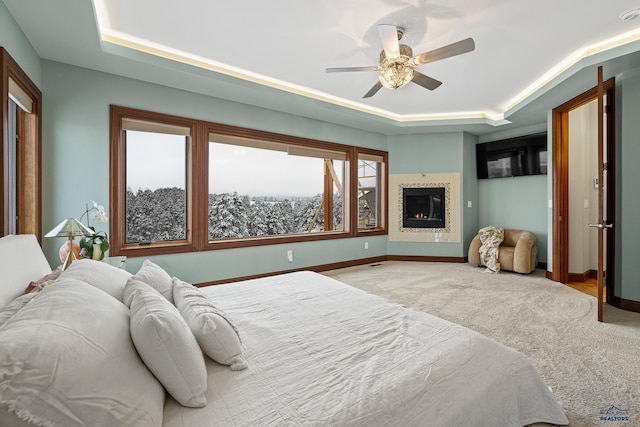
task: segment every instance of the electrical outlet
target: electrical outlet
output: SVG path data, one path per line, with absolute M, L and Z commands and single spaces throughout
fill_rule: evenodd
M 287 258 L 289 262 L 293 262 L 293 252 L 292 250 L 288 250 L 287 253 Z
M 369 246 L 368 242 L 364 242 L 364 248 L 366 251 L 369 247 Z

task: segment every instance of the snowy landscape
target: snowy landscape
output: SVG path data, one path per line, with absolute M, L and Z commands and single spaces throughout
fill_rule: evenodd
M 285 197 L 240 195 L 236 193 L 209 194 L 209 240 L 255 237 L 324 231 L 323 194 L 318 194 L 311 197 Z M 161 241 L 183 240 L 187 238 L 186 217 L 186 193 L 184 189 L 173 187 L 153 190 L 139 190 L 135 193 L 128 189 L 126 195 L 126 243 L 145 243 Z M 335 193 L 333 218 L 334 230 L 342 230 L 342 199 Z

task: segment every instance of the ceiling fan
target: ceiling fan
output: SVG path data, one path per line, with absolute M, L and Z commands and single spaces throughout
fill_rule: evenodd
M 440 86 L 442 82 L 425 75 L 415 70 L 414 67 L 469 52 L 475 50 L 475 44 L 473 38 L 468 38 L 413 57 L 412 48 L 399 42 L 404 34 L 404 28 L 388 24 L 379 24 L 378 29 L 383 46 L 380 56 L 380 64 L 376 66 L 332 68 L 327 68 L 326 73 L 361 71 L 379 71 L 379 81 L 362 98 L 367 98 L 376 94 L 383 86 L 388 88 L 395 89 L 405 86 L 411 81 L 429 90 L 433 90 Z

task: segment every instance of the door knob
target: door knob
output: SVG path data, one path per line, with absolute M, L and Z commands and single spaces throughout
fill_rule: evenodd
M 600 229 L 609 228 L 613 228 L 613 224 L 597 223 L 599 224 L 589 224 L 589 227 L 592 227 Z

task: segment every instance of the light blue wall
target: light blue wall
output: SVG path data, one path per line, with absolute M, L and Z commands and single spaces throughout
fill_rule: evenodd
M 85 205 L 90 199 L 107 206 L 109 198 L 109 105 L 114 104 L 298 136 L 379 149 L 387 149 L 386 136 L 246 105 L 49 61 L 43 60 L 44 108 L 43 139 L 43 230 L 48 231 L 66 217 L 78 217 L 83 213 Z M 172 274 L 192 282 L 202 282 L 385 255 L 386 251 L 386 236 L 377 236 L 365 239 L 359 238 L 258 247 L 187 254 L 159 256 L 151 258 Z M 57 239 L 44 239 L 43 246 L 48 259 L 54 266 L 57 261 L 57 248 L 63 243 Z M 142 259 L 128 259 L 127 266 L 130 271 L 136 271 Z M 289 249 L 294 251 L 294 262 L 288 263 L 285 252 Z M 107 224 L 98 224 L 98 229 L 107 229 Z M 369 250 L 364 249 L 364 241 L 369 242 Z
M 548 181 L 552 175 L 533 176 L 506 178 L 484 179 L 479 180 L 479 228 L 490 226 L 498 226 L 509 229 L 521 229 L 530 231 L 536 234 L 538 250 L 538 261 L 547 262 L 548 223 L 549 219 L 548 199 L 550 199 Z M 481 136 L 480 142 L 487 142 L 547 131 L 546 123 L 512 129 L 508 131 L 501 131 Z
M 462 132 L 389 136 L 388 150 L 389 156 L 393 158 L 389 167 L 390 174 L 438 173 L 447 173 L 462 172 L 462 154 L 463 136 Z
M 547 177 L 543 175 L 521 177 L 486 179 L 479 180 L 479 195 L 480 201 L 479 224 L 480 228 L 491 225 L 495 225 L 508 229 L 522 229 L 530 231 L 536 234 L 539 254 L 538 261 L 546 262 L 547 250 L 547 226 L 548 216 L 547 201 Z
M 23 70 L 38 87 L 41 88 L 41 70 L 40 59 L 36 52 L 15 21 L 3 2 L 0 2 L 0 46 L 4 47 Z
M 616 182 L 617 200 L 617 208 L 615 225 L 616 241 L 616 279 L 615 292 L 620 298 L 633 301 L 640 301 L 640 263 L 638 262 L 640 234 L 640 193 L 638 186 L 640 179 L 640 169 L 638 165 L 640 158 L 640 75 L 636 74 L 632 76 L 625 76 L 617 82 L 616 103 L 622 108 L 618 108 L 617 120 L 620 120 L 617 145 L 617 178 Z
M 464 135 L 461 131 L 448 133 L 390 136 L 388 149 L 390 161 L 389 174 L 447 173 L 460 173 L 463 180 L 463 147 Z M 401 242 L 388 242 L 388 253 L 393 255 L 414 256 L 430 256 L 461 257 L 467 254 L 463 243 Z M 461 205 L 467 195 L 461 193 Z
M 547 271 L 553 271 L 553 189 L 553 175 L 548 173 L 546 186 L 547 192 L 547 210 L 546 214 L 547 220 L 547 249 L 546 254 L 539 252 L 539 260 L 544 261 L 546 255 L 547 267 Z M 547 116 L 547 129 L 548 165 L 552 165 L 555 161 L 552 147 L 553 145 L 553 138 L 552 134 L 553 130 L 553 115 L 552 111 L 548 111 Z
M 477 179 L 475 147 L 478 141 L 477 136 L 466 133 L 463 136 L 463 161 L 462 184 L 462 206 L 461 216 L 463 224 L 463 243 L 462 243 L 465 256 L 468 255 L 468 248 L 472 240 L 479 230 L 479 213 L 480 209 L 479 188 L 479 180 Z M 470 201 L 471 207 L 468 206 Z

